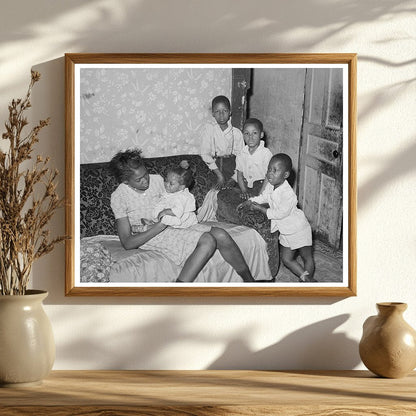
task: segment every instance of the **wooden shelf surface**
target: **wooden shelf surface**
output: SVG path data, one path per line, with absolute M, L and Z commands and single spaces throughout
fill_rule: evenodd
M 322 416 L 331 415 L 353 416 L 372 415 L 401 416 L 416 415 L 416 372 L 402 379 L 391 379 L 379 378 L 366 371 L 244 371 L 240 370 L 176 371 L 54 371 L 38 386 L 0 389 L 0 415 L 52 415 L 56 416 L 97 415 L 103 416 L 124 415 L 188 415 L 208 416 L 215 415 L 259 416 L 264 415 L 307 416 L 316 415 Z

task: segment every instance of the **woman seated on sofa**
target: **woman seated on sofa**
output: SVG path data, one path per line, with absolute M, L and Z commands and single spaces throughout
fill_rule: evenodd
M 165 191 L 163 179 L 160 175 L 151 175 L 147 171 L 142 158 L 140 150 L 129 150 L 116 153 L 110 163 L 110 169 L 120 184 L 111 196 L 111 207 L 115 216 L 118 235 L 125 250 L 139 248 L 160 251 L 176 264 L 183 266 L 176 282 L 193 282 L 199 273 L 218 248 L 225 261 L 231 265 L 244 282 L 250 283 L 255 282 L 238 246 L 228 233 L 221 228 L 200 224 L 187 228 L 174 228 L 166 226 L 160 221 L 146 228 L 146 230 L 140 228 L 142 218 L 149 218 L 157 202 Z

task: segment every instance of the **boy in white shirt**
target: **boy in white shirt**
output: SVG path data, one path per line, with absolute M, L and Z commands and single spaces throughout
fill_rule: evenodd
M 262 140 L 264 137 L 263 125 L 261 121 L 255 118 L 250 118 L 245 121 L 243 128 L 243 137 L 246 144 L 239 155 L 236 158 L 237 181 L 241 192 L 241 198 L 246 199 L 251 196 L 254 196 L 255 192 L 253 189 L 254 182 L 258 181 L 262 181 L 266 178 L 267 167 L 272 156 L 271 151 L 264 146 L 264 142 Z
M 236 166 L 236 157 L 241 151 L 244 145 L 242 132 L 231 124 L 231 104 L 227 96 L 219 95 L 212 100 L 211 107 L 213 119 L 208 123 L 204 127 L 201 134 L 201 143 L 200 154 L 202 159 L 208 167 L 216 176 L 216 184 L 206 195 L 202 205 L 198 211 L 198 219 L 200 222 L 205 221 L 217 220 L 217 211 L 218 205 L 217 201 L 218 191 L 231 188 L 236 184 L 237 178 L 235 170 Z
M 259 195 L 265 186 L 265 180 L 268 164 L 272 156 L 271 151 L 265 147 L 262 140 L 264 136 L 263 125 L 260 120 L 254 118 L 250 118 L 245 121 L 243 128 L 243 136 L 246 144 L 236 158 L 237 186 L 219 191 L 218 196 L 217 220 L 240 224 L 241 220 L 237 208 L 241 201 L 253 196 Z
M 317 282 L 313 277 L 315 269 L 315 265 L 312 253 L 312 234 L 310 225 L 303 212 L 297 206 L 297 199 L 296 195 L 286 179 L 289 177 L 292 169 L 292 163 L 291 158 L 286 154 L 280 153 L 273 156 L 269 163 L 266 177 L 267 181 L 263 191 L 259 196 L 252 197 L 239 206 L 249 206 L 251 210 L 257 210 L 264 213 L 271 221 L 271 232 L 280 231 L 279 242 L 281 246 L 282 261 L 284 265 L 298 277 L 300 282 Z M 303 266 L 296 260 L 298 251 L 303 261 Z
M 242 132 L 231 124 L 231 103 L 227 97 L 221 95 L 215 97 L 212 101 L 211 108 L 213 117 L 212 121 L 204 126 L 201 136 L 201 157 L 211 171 L 213 171 L 217 177 L 217 183 L 215 189 L 218 190 L 235 182 L 235 156 L 239 154 L 244 145 Z

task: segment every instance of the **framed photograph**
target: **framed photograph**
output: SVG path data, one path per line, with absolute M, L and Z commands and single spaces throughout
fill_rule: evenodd
M 66 243 L 66 296 L 325 296 L 344 297 L 356 295 L 356 54 L 66 54 L 66 232 L 70 237 Z

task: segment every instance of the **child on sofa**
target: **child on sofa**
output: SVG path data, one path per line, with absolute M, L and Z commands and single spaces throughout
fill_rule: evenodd
M 201 157 L 208 167 L 217 177 L 217 182 L 214 188 L 208 192 L 197 214 L 198 221 L 205 221 L 216 220 L 217 204 L 217 196 L 220 189 L 232 187 L 236 183 L 237 179 L 235 168 L 235 159 L 242 149 L 244 144 L 241 131 L 237 128 L 232 126 L 230 121 L 231 115 L 231 103 L 227 97 L 221 95 L 215 97 L 212 101 L 211 107 L 213 120 L 204 126 L 201 137 L 201 147 L 200 151 Z
M 175 228 L 186 228 L 194 225 L 198 223 L 195 211 L 196 210 L 195 197 L 189 192 L 189 188 L 192 184 L 193 178 L 191 170 L 183 166 L 187 166 L 181 163 L 181 166 L 169 169 L 165 180 L 164 185 L 166 191 L 156 205 L 153 211 L 153 220 L 142 219 L 143 225 L 151 225 L 161 220 L 162 224 L 171 226 Z
M 254 182 L 259 181 L 263 184 L 267 171 L 267 167 L 272 156 L 273 156 L 270 150 L 264 146 L 264 142 L 262 140 L 264 137 L 263 123 L 259 120 L 255 118 L 250 118 L 245 121 L 243 129 L 243 137 L 246 144 L 239 155 L 236 158 L 237 182 L 240 189 L 242 199 L 246 199 L 261 192 L 253 188 Z M 260 190 L 264 189 L 260 186 Z
M 245 121 L 243 129 L 243 136 L 246 144 L 236 158 L 237 186 L 233 188 L 219 191 L 217 199 L 218 206 L 217 211 L 217 218 L 220 220 L 239 224 L 241 222 L 238 213 L 236 209 L 242 200 L 248 199 L 249 197 L 259 195 L 266 185 L 265 180 L 268 164 L 272 156 L 271 151 L 265 147 L 262 140 L 264 137 L 263 125 L 261 121 L 255 118 L 250 118 Z
M 265 214 L 271 221 L 271 232 L 280 231 L 279 239 L 281 250 L 283 264 L 298 277 L 300 282 L 317 282 L 313 277 L 315 269 L 315 265 L 312 253 L 312 234 L 310 225 L 303 212 L 297 206 L 297 199 L 296 195 L 286 179 L 289 177 L 292 169 L 292 163 L 291 158 L 286 154 L 280 153 L 273 156 L 269 163 L 266 177 L 267 182 L 262 193 L 258 196 L 252 197 L 240 204 L 240 206 L 247 206 L 252 210 L 256 210 Z M 303 261 L 303 267 L 296 259 L 298 251 Z
M 235 158 L 240 152 L 244 145 L 242 133 L 238 128 L 232 126 L 230 119 L 232 114 L 230 100 L 225 96 L 221 95 L 215 97 L 212 101 L 211 107 L 213 120 L 204 126 L 201 137 L 201 157 L 207 165 L 217 176 L 217 182 L 216 189 L 220 189 L 225 186 L 230 182 L 232 183 L 236 181 L 235 168 Z

